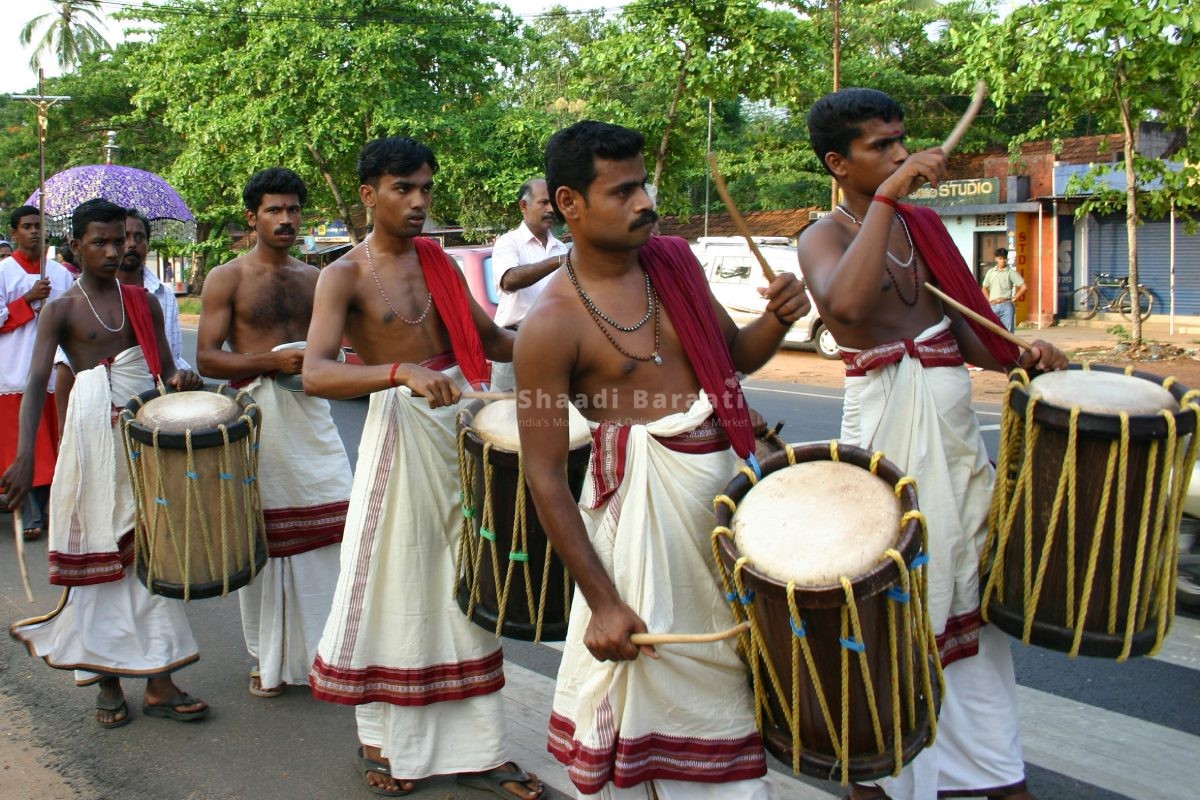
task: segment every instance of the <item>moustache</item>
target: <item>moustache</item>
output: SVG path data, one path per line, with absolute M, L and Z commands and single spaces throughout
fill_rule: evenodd
M 631 231 L 636 230 L 637 228 L 654 224 L 658 221 L 659 217 L 657 213 L 653 211 L 647 211 L 636 219 L 630 226 Z
M 277 227 L 274 232 L 275 235 L 282 235 L 286 234 L 295 235 L 297 231 L 293 227 L 286 225 Z
M 118 267 L 121 272 L 133 272 L 139 270 L 142 266 L 139 259 L 131 258 L 127 256 L 120 262 Z

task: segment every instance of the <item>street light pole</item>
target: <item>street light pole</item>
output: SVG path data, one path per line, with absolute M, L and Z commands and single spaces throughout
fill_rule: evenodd
M 44 88 L 44 70 L 38 69 L 38 95 L 10 95 L 10 99 L 27 101 L 36 106 L 37 112 L 39 167 L 39 204 L 40 250 L 39 263 L 41 280 L 46 278 L 46 237 L 47 231 L 45 219 L 45 142 L 48 123 L 48 109 L 57 103 L 70 100 L 70 96 L 46 96 Z

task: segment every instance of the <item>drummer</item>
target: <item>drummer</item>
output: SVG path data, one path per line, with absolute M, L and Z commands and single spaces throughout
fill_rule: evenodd
M 1065 355 L 1042 340 L 1025 352 L 946 307 L 923 286 L 928 281 L 994 321 L 995 317 L 935 212 L 899 203 L 899 199 L 926 182 L 936 186 L 946 172 L 946 158 L 938 148 L 910 154 L 904 145 L 904 113 L 897 103 L 879 91 L 856 88 L 826 95 L 808 113 L 810 139 L 817 156 L 842 188 L 844 203 L 806 230 L 799 241 L 800 265 L 821 316 L 840 345 L 847 372 L 841 440 L 882 453 L 917 480 L 928 528 L 929 610 L 945 672 L 946 687 L 934 746 L 923 752 L 897 778 L 882 780 L 879 787 L 854 786 L 852 798 L 934 798 L 939 791 L 972 796 L 1029 798 L 1019 742 L 1015 682 L 1008 642 L 1000 631 L 980 624 L 978 552 L 985 538 L 993 474 L 971 405 L 971 387 L 964 361 L 998 371 L 1016 365 L 1041 371 L 1066 368 Z
M 549 749 L 565 766 L 580 795 L 610 798 L 766 798 L 766 764 L 745 671 L 732 641 L 656 649 L 632 644 L 631 634 L 648 631 L 707 633 L 733 624 L 711 558 L 712 501 L 753 448 L 753 427 L 735 372 L 757 370 L 775 352 L 792 323 L 809 309 L 801 282 L 787 272 L 762 289 L 767 311 L 740 331 L 710 294 L 699 265 L 683 239 L 650 235 L 658 217 L 647 189 L 642 134 L 614 125 L 587 120 L 553 134 L 545 150 L 545 172 L 554 209 L 567 223 L 576 244 L 563 269 L 552 277 L 520 330 L 515 360 L 521 440 L 527 479 L 549 538 L 574 578 L 584 601 L 574 603 L 550 721 Z M 594 428 L 591 476 L 585 483 L 581 516 L 565 479 L 568 452 L 567 399 L 573 397 Z
M 246 389 L 259 407 L 263 418 L 259 455 L 259 483 L 270 558 L 259 578 L 238 593 L 247 650 L 258 661 L 249 678 L 249 693 L 264 698 L 279 696 L 285 684 L 304 686 L 331 606 L 339 569 L 339 553 L 351 484 L 350 464 L 326 400 L 285 389 L 282 378 L 298 381 L 304 354 L 303 348 L 278 349 L 280 345 L 303 342 L 307 334 L 319 269 L 288 255 L 296 242 L 307 192 L 303 180 L 290 169 L 274 167 L 253 174 L 242 192 L 247 223 L 256 234 L 255 246 L 246 254 L 213 269 L 204 282 L 197 338 L 197 360 L 201 373 Z
M 362 244 L 323 270 L 317 288 L 304 371 L 305 388 L 323 397 L 343 398 L 372 393 L 364 428 L 337 594 L 310 679 L 315 697 L 356 707 L 360 743 L 355 760 L 371 792 L 391 797 L 410 793 L 420 779 L 454 773 L 459 783 L 518 800 L 534 800 L 543 794 L 542 783 L 507 759 L 502 697 L 503 657 L 496 637 L 469 622 L 453 601 L 454 561 L 462 517 L 455 430 L 455 403 L 468 384 L 478 387 L 488 380 L 487 359 L 511 361 L 512 333 L 495 325 L 467 292 L 464 278 L 437 243 L 420 235 L 428 215 L 437 160 L 428 147 L 410 138 L 392 137 L 368 142 L 359 154 L 360 199 L 374 214 L 374 229 Z M 335 360 L 343 334 L 363 361 L 360 366 Z
M 56 612 L 13 625 L 11 633 L 53 668 L 74 669 L 77 685 L 100 684 L 96 720 L 104 728 L 116 728 L 131 721 L 119 677 L 148 677 L 141 713 L 184 721 L 206 717 L 208 705 L 182 691 L 172 680 L 172 673 L 200 658 L 181 601 L 150 594 L 130 570 L 135 505 L 113 409 L 152 387 L 158 377 L 173 389 L 200 389 L 201 381 L 194 372 L 176 369 L 164 332 L 162 313 L 157 301 L 140 287 L 120 288 L 116 278 L 125 244 L 125 208 L 101 199 L 81 204 L 73 213 L 71 243 L 83 270 L 79 281 L 41 311 L 26 390 L 21 406 L 18 455 L 0 481 L 13 509 L 31 488 L 34 441 L 56 348 L 61 345 L 76 376 L 52 487 L 49 552 L 51 583 L 68 587 Z

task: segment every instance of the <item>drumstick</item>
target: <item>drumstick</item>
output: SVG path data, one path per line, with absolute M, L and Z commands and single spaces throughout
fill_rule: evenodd
M 633 633 L 630 638 L 632 643 L 639 646 L 646 645 L 675 644 L 705 643 L 721 641 L 736 636 L 749 629 L 750 624 L 747 620 L 724 631 L 702 634 L 650 633 Z
M 22 513 L 18 506 L 12 513 L 14 539 L 20 572 L 27 601 L 32 603 L 34 599 L 25 558 L 24 535 Z
M 972 99 L 967 109 L 952 131 L 943 143 L 941 149 L 947 158 L 957 146 L 979 111 L 986 95 L 987 87 L 986 83 L 981 80 L 976 85 Z
M 944 302 L 971 319 L 987 328 L 992 332 L 1024 350 L 1032 350 L 1031 344 L 1009 332 L 1006 328 L 990 320 L 952 298 L 937 287 L 930 283 L 924 283 L 925 287 Z
M 473 400 L 496 401 L 510 399 L 514 398 L 515 392 L 485 391 L 468 390 L 461 393 L 459 398 L 467 400 Z
M 726 207 L 735 228 L 746 241 L 751 251 L 758 261 L 767 280 L 772 282 L 776 275 L 757 246 L 749 229 L 741 215 L 728 191 L 718 167 L 715 154 L 710 152 L 708 156 L 708 162 L 715 187 L 719 196 Z

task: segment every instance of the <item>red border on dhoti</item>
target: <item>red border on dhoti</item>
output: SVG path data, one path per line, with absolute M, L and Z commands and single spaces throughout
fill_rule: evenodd
M 484 695 L 500 690 L 504 684 L 502 651 L 498 649 L 492 653 L 479 659 L 414 668 L 394 668 L 376 665 L 360 668 L 339 668 L 324 662 L 320 656 L 315 659 L 309 678 L 313 697 L 329 702 L 350 705 L 383 702 L 399 706 L 423 706 Z
M 129 531 L 120 538 L 117 551 L 79 554 L 71 554 L 53 550 L 49 551 L 49 583 L 54 585 L 71 586 L 85 586 L 117 581 L 123 578 L 125 568 L 131 565 L 134 559 L 133 532 Z
M 574 738 L 576 724 L 560 714 L 552 713 L 549 723 L 548 751 L 565 766 L 570 780 L 582 794 L 598 794 L 608 782 L 619 788 L 630 788 L 650 780 L 675 780 L 699 783 L 725 783 L 757 778 L 765 774 L 767 767 L 760 734 L 756 731 L 737 739 L 705 739 L 653 733 L 632 739 L 617 736 L 614 747 L 604 750 L 588 747 Z
M 269 555 L 273 558 L 285 558 L 338 543 L 342 540 L 348 506 L 348 499 L 324 504 L 300 508 L 263 509 Z

